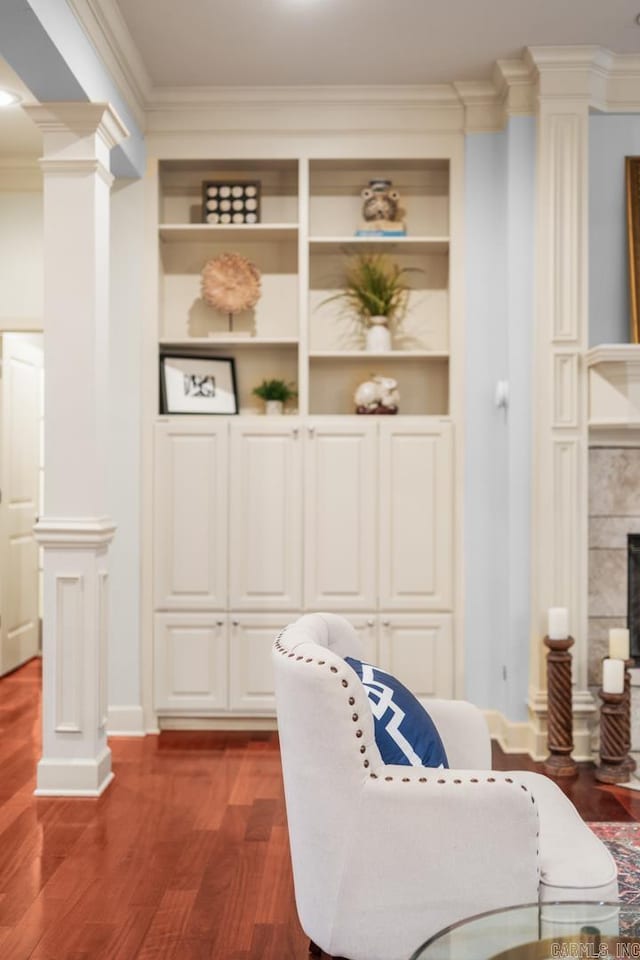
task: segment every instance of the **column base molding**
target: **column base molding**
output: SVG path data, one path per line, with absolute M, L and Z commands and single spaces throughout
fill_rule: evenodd
M 116 528 L 115 522 L 107 516 L 92 518 L 75 518 L 41 517 L 34 527 L 34 535 L 36 540 L 41 546 L 59 549 L 70 548 L 91 548 L 96 549 L 107 546 L 113 538 Z
M 111 751 L 107 748 L 95 759 L 40 759 L 37 768 L 37 785 L 34 795 L 39 797 L 56 796 L 74 796 L 99 797 L 113 780 L 114 775 L 111 769 Z
M 107 710 L 107 718 L 106 731 L 108 737 L 119 736 L 126 737 L 144 737 L 146 733 L 144 722 L 144 716 L 142 706 L 136 705 L 128 706 L 109 706 Z
M 592 694 L 588 691 L 574 691 L 572 698 L 573 728 L 573 745 L 572 758 L 578 762 L 595 760 L 593 737 L 594 722 L 597 718 L 597 708 Z M 529 754 L 534 760 L 544 761 L 549 753 L 547 741 L 547 697 L 545 691 L 536 691 L 531 697 L 528 704 L 529 712 Z

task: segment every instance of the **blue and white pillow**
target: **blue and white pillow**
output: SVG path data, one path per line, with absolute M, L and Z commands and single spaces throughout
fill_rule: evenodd
M 366 691 L 373 715 L 375 740 L 384 763 L 445 768 L 449 766 L 444 745 L 430 716 L 414 695 L 396 678 L 371 664 L 348 657 L 344 660 L 352 667 L 360 679 Z

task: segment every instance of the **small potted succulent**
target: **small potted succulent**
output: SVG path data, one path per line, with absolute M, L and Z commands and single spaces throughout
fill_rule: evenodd
M 343 300 L 348 309 L 366 329 L 366 349 L 370 352 L 384 352 L 391 349 L 391 331 L 398 328 L 407 307 L 409 288 L 405 281 L 405 277 L 409 270 L 400 266 L 383 253 L 364 253 L 353 256 L 347 266 L 343 290 L 324 301 Z
M 257 386 L 252 390 L 253 394 L 261 399 L 265 402 L 265 412 L 267 415 L 282 414 L 284 405 L 291 399 L 297 397 L 297 392 L 293 383 L 288 383 L 281 379 L 273 378 L 275 379 L 265 379 Z

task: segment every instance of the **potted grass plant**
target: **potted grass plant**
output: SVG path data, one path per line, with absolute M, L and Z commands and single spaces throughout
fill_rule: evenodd
M 352 256 L 346 266 L 344 289 L 323 302 L 342 300 L 346 308 L 365 328 L 366 349 L 370 352 L 384 352 L 392 349 L 392 333 L 398 329 L 407 307 L 409 288 L 406 282 L 406 276 L 411 270 L 400 266 L 383 253 L 363 253 Z
M 289 400 L 297 397 L 297 392 L 293 383 L 288 383 L 281 379 L 274 378 L 272 379 L 265 379 L 257 386 L 252 390 L 253 394 L 261 399 L 265 402 L 265 413 L 268 415 L 277 415 L 282 414 L 284 406 Z

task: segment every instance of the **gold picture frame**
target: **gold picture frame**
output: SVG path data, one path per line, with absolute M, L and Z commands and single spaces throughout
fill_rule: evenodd
M 640 318 L 639 314 L 640 302 L 640 156 L 627 156 L 625 162 L 627 221 L 628 241 L 629 273 L 630 305 L 630 339 L 632 343 L 640 343 Z

